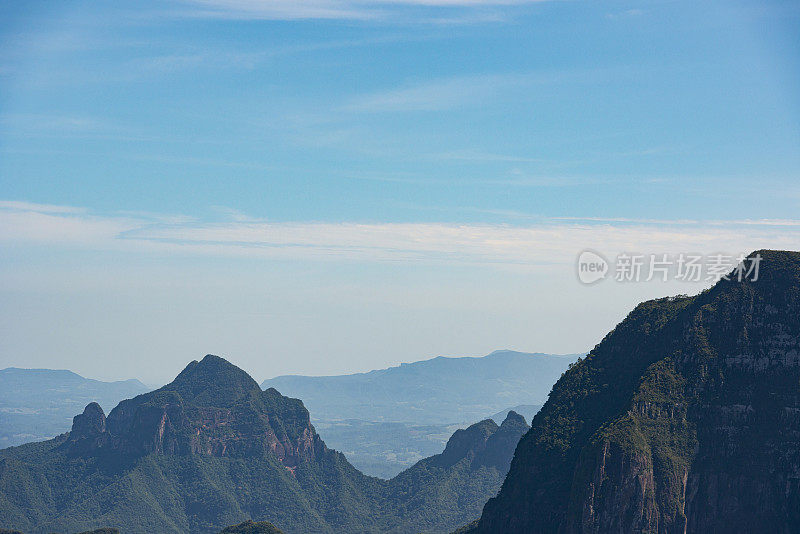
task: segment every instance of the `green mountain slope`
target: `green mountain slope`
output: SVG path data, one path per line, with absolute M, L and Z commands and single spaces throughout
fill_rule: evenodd
M 498 490 L 512 454 L 507 443 L 518 439 L 528 427 L 513 413 L 501 427 L 487 420 L 457 434 L 460 446 L 450 451 L 446 464 L 419 464 L 412 473 L 387 481 L 362 475 L 341 454 L 328 448 L 317 434 L 301 401 L 283 396 L 274 389 L 263 391 L 251 377 L 222 358 L 209 355 L 200 362 L 191 362 L 173 382 L 157 390 L 123 401 L 106 416 L 100 406 L 92 402 L 73 421 L 72 431 L 49 441 L 0 450 L 0 525 L 31 533 L 83 531 L 111 525 L 126 533 L 213 532 L 248 519 L 267 520 L 289 533 L 372 532 L 445 532 L 476 516 L 484 502 Z
M 283 534 L 282 532 L 269 522 L 254 522 L 251 520 L 245 522 L 227 527 L 220 532 L 220 534 Z
M 500 494 L 486 504 L 481 519 L 469 532 L 494 533 L 531 532 L 798 532 L 800 524 L 800 253 L 759 251 L 763 258 L 758 281 L 722 281 L 696 297 L 661 299 L 640 304 L 587 357 L 575 365 L 555 384 L 549 400 L 533 420 L 532 428 L 520 442 Z

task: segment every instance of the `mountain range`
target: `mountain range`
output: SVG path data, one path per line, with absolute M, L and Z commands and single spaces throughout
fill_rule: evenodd
M 309 414 L 300 400 L 285 397 L 272 387 L 264 391 L 243 371 L 220 357 L 209 355 L 188 365 L 168 386 L 120 402 L 107 416 L 97 403 L 90 403 L 73 420 L 71 431 L 48 441 L 0 450 L 0 525 L 31 533 L 62 531 L 73 532 L 108 526 L 128 533 L 219 532 L 223 527 L 249 519 L 269 521 L 287 533 L 370 532 L 448 532 L 478 515 L 484 503 L 499 489 L 519 437 L 529 429 L 523 417 L 511 411 L 500 426 L 489 418 L 453 434 L 442 453 L 425 459 L 389 481 L 367 476 L 353 467 L 342 454 L 327 447 L 310 422 Z
M 362 373 L 333 376 L 309 376 L 291 375 L 281 376 L 262 382 L 262 389 L 274 387 L 288 396 L 301 398 L 311 413 L 312 421 L 329 445 L 345 453 L 350 461 L 364 473 L 385 478 L 391 478 L 421 459 L 440 451 L 455 428 L 489 417 L 501 422 L 510 408 L 522 413 L 529 420 L 546 399 L 552 385 L 579 355 L 557 355 L 499 350 L 482 357 L 440 357 Z
M 191 364 L 169 385 L 119 403 L 106 417 L 102 407 L 92 402 L 74 420 L 70 431 L 51 440 L 0 450 L 0 525 L 31 533 L 88 530 L 108 525 L 126 532 L 216 532 L 230 524 L 235 531 L 333 532 L 360 533 L 457 532 L 461 534 L 550 533 L 611 533 L 800 532 L 800 253 L 761 250 L 744 261 L 745 271 L 759 265 L 758 280 L 725 278 L 698 295 L 663 298 L 641 303 L 586 356 L 575 361 L 560 378 L 529 426 L 520 414 L 510 410 L 499 426 L 491 417 L 452 433 L 442 453 L 425 458 L 389 480 L 366 476 L 321 440 L 301 400 L 286 397 L 273 388 L 263 390 L 246 373 L 221 358 L 211 355 Z
M 289 396 L 301 398 L 312 414 L 315 421 L 348 420 L 404 422 L 420 425 L 464 423 L 479 420 L 515 405 L 543 405 L 556 380 L 581 354 L 557 355 L 500 350 L 483 357 L 440 357 L 363 373 L 333 376 L 311 376 L 289 375 L 281 376 L 262 382 L 262 389 L 273 387 Z
M 0 448 L 48 439 L 69 430 L 72 416 L 81 411 L 88 402 L 96 401 L 107 410 L 112 408 L 123 399 L 143 393 L 151 389 L 137 380 L 106 382 L 85 378 L 68 370 L 30 369 L 9 368 L 0 370 Z
M 311 408 L 312 423 L 329 446 L 346 454 L 349 461 L 364 473 L 388 479 L 422 459 L 442 451 L 450 435 L 459 427 L 489 417 L 501 423 L 510 408 L 531 420 L 539 405 L 519 404 L 531 398 L 544 399 L 552 384 L 575 358 L 501 351 L 481 358 L 438 358 L 360 374 L 329 377 L 280 377 L 264 383 L 264 390 L 272 385 L 289 396 L 300 398 L 311 397 L 311 403 L 329 417 L 321 417 Z M 90 402 L 97 401 L 107 412 L 122 400 L 150 390 L 138 380 L 104 382 L 84 378 L 70 371 L 10 368 L 0 371 L 0 448 L 48 439 L 69 430 L 73 415 Z M 337 401 L 338 415 L 329 408 L 317 386 Z M 454 407 L 447 399 L 456 399 L 461 403 Z M 523 379 L 530 381 L 530 387 L 524 387 Z M 442 406 L 442 414 L 437 414 L 437 406 Z M 354 414 L 367 419 L 352 418 Z
M 705 533 L 800 532 L 800 253 L 761 250 L 744 261 L 747 272 L 759 264 L 758 279 L 730 277 L 694 297 L 663 298 L 640 304 L 583 359 L 571 367 L 555 385 L 547 402 L 533 420 L 531 430 L 520 440 L 501 492 L 487 503 L 478 522 L 460 531 L 475 533 Z

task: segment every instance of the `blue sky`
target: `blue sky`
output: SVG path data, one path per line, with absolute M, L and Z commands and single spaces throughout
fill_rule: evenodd
M 324 373 L 361 370 L 443 354 L 480 354 L 503 346 L 533 351 L 574 352 L 588 349 L 640 299 L 684 290 L 664 285 L 581 287 L 570 265 L 580 250 L 662 252 L 742 252 L 763 247 L 798 248 L 800 179 L 800 6 L 795 2 L 611 2 L 495 0 L 351 1 L 211 0 L 170 2 L 19 2 L 0 6 L 0 330 L 0 365 L 69 367 L 90 376 L 161 380 L 204 352 L 221 352 L 261 378 L 287 372 Z

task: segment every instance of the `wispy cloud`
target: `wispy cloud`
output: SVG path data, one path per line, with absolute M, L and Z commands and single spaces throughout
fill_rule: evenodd
M 635 8 L 633 9 L 629 9 L 617 12 L 611 13 L 606 14 L 606 18 L 611 19 L 620 19 L 625 18 L 636 17 L 640 16 L 644 14 L 644 10 Z
M 53 114 L 6 114 L 0 116 L 0 126 L 7 128 L 13 128 L 18 131 L 25 132 L 60 132 L 80 134 L 101 132 L 109 129 L 108 123 L 95 117 L 73 115 Z
M 507 162 L 536 163 L 546 161 L 546 159 L 523 156 L 505 154 L 501 154 L 472 149 L 460 150 L 446 152 L 435 155 L 437 159 L 456 161 L 479 162 Z
M 59 214 L 75 214 L 84 213 L 88 210 L 84 208 L 69 206 L 33 203 L 22 201 L 16 201 L 0 200 L 0 210 L 7 212 L 33 212 Z
M 519 84 L 526 78 L 514 75 L 489 75 L 451 78 L 359 96 L 345 106 L 343 110 L 357 112 L 436 111 L 454 109 L 483 100 L 511 85 Z
M 536 3 L 548 0 L 186 0 L 195 8 L 189 13 L 195 16 L 241 19 L 262 19 L 266 20 L 283 19 L 375 19 L 387 17 L 390 11 L 399 7 L 464 8 L 486 8 Z M 448 22 L 448 17 L 431 18 L 431 22 Z M 459 17 L 452 20 L 458 23 L 463 23 L 464 19 Z
M 630 69 L 624 66 L 609 68 L 569 69 L 505 73 L 487 73 L 438 79 L 389 89 L 357 96 L 341 108 L 345 111 L 360 112 L 436 111 L 455 109 L 489 100 L 495 101 L 499 96 L 512 94 L 517 91 L 526 98 L 531 98 L 530 89 L 536 87 L 555 88 L 565 83 L 594 84 L 615 77 L 630 76 Z
M 760 248 L 800 249 L 800 220 L 662 221 L 618 219 L 542 219 L 531 224 L 517 226 L 485 224 L 317 222 L 273 222 L 251 219 L 237 211 L 229 211 L 229 221 L 199 223 L 189 218 L 129 214 L 95 215 L 86 210 L 5 200 L 0 205 L 0 247 L 4 244 L 123 251 L 133 253 L 193 254 L 307 261 L 341 260 L 366 262 L 411 261 L 463 264 L 535 266 L 572 263 L 578 251 L 588 247 L 610 254 L 622 252 L 663 253 L 728 251 L 732 253 L 746 252 Z

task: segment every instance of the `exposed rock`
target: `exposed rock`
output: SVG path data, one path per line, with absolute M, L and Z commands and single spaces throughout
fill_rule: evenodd
M 98 404 L 90 404 L 82 415 L 76 416 L 69 441 L 70 453 L 85 454 L 96 451 L 120 453 L 135 457 L 151 454 L 194 454 L 222 457 L 238 457 L 257 456 L 271 451 L 287 468 L 294 469 L 302 462 L 314 457 L 326 447 L 311 425 L 308 413 L 300 401 L 283 397 L 274 388 L 262 392 L 257 383 L 243 371 L 218 356 L 208 355 L 201 361 L 190 363 L 173 382 L 157 390 L 122 402 L 105 418 Z
M 495 466 L 509 463 L 509 440 L 516 439 L 528 428 L 518 415 L 511 413 L 501 426 L 485 420 L 453 435 L 445 453 L 424 459 L 389 481 L 367 476 L 355 469 L 342 454 L 327 448 L 310 423 L 308 413 L 299 400 L 284 397 L 273 388 L 263 392 L 248 375 L 223 359 L 207 355 L 201 362 L 193 362 L 169 385 L 120 403 L 105 419 L 97 406 L 89 406 L 75 421 L 72 432 L 43 443 L 34 443 L 0 451 L 0 524 L 39 534 L 57 531 L 75 532 L 110 523 L 131 534 L 172 533 L 212 534 L 224 526 L 252 517 L 273 522 L 292 534 L 353 532 L 395 534 L 409 532 L 443 534 L 478 516 L 485 501 L 498 491 L 506 472 Z M 232 528 L 263 528 L 261 524 L 247 523 Z
M 470 531 L 490 533 L 521 532 L 610 533 L 799 532 L 800 524 L 800 253 L 763 251 L 758 281 L 724 280 L 696 297 L 661 299 L 641 304 L 582 361 L 575 365 L 556 383 L 549 399 L 532 423 L 532 429 L 520 442 L 501 492 L 487 503 L 479 524 Z

